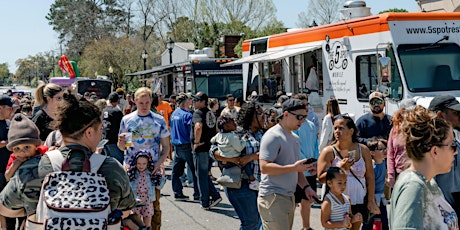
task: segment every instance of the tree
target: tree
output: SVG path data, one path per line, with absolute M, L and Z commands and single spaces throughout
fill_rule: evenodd
M 381 14 L 389 12 L 409 12 L 405 9 L 399 8 L 391 8 L 387 10 L 384 10 L 378 13 L 379 14 Z
M 55 57 L 51 51 L 49 52 L 39 53 L 34 56 L 29 55 L 27 58 L 17 60 L 16 64 L 18 68 L 15 74 L 17 82 L 23 82 L 23 84 L 34 86 L 35 85 L 31 85 L 32 79 L 43 80 L 47 81 L 55 70 L 57 66 L 58 57 Z
M 308 27 L 312 21 L 309 20 L 313 20 L 320 25 L 333 23 L 339 21 L 340 17 L 339 13 L 339 9 L 343 6 L 344 0 L 309 0 L 307 12 L 308 13 L 302 12 L 298 15 L 298 20 L 297 25 L 304 27 Z
M 59 38 L 63 44 L 67 46 L 67 54 L 69 58 L 78 59 L 82 51 L 86 45 L 93 41 L 109 35 L 113 35 L 121 31 L 123 19 L 127 19 L 127 14 L 119 5 L 116 0 L 58 0 L 50 6 L 50 10 L 46 18 L 55 31 L 59 33 Z
M 79 64 L 82 76 L 89 77 L 93 77 L 96 72 L 100 75 L 105 75 L 110 76 L 115 88 L 123 87 L 125 74 L 135 72 L 142 68 L 143 64 L 142 63 L 141 55 L 143 48 L 143 44 L 140 38 L 128 38 L 124 37 L 120 38 L 112 37 L 106 37 L 104 38 L 93 42 L 86 47 L 82 56 L 82 60 Z M 113 73 L 109 73 L 109 67 L 112 67 Z
M 1 63 L 0 66 L 0 77 L 2 81 L 3 84 L 5 81 L 5 79 L 7 79 L 9 75 L 9 71 L 8 64 L 6 63 Z

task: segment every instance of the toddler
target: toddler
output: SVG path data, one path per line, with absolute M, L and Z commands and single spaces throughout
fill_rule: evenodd
M 35 124 L 28 118 L 25 115 L 17 113 L 19 114 L 15 114 L 11 121 L 8 134 L 8 140 L 7 149 L 12 151 L 6 168 L 5 177 L 8 182 L 23 162 L 34 156 L 43 154 L 49 149 L 45 146 L 41 146 L 41 141 L 39 137 L 39 130 Z
M 235 133 L 237 126 L 233 118 L 226 116 L 220 116 L 217 120 L 217 125 L 219 132 L 211 140 L 211 144 L 217 144 L 220 156 L 227 158 L 239 157 L 241 155 L 241 151 L 246 147 L 246 143 L 248 139 L 248 135 L 247 134 L 240 138 L 238 134 Z M 254 190 L 258 190 L 259 186 L 259 182 L 255 179 L 254 174 L 251 163 L 249 163 L 244 166 L 244 169 L 249 178 L 250 183 L 249 185 L 250 189 Z M 223 161 L 223 168 L 230 168 L 236 165 L 232 163 Z
M 360 213 L 352 214 L 350 202 L 349 197 L 343 194 L 346 188 L 347 176 L 346 172 L 342 169 L 337 167 L 331 167 L 327 170 L 326 179 L 326 194 L 321 207 L 321 220 L 322 226 L 326 229 L 337 229 L 339 230 L 351 228 L 352 223 L 362 221 L 362 216 Z
M 386 177 L 387 172 L 386 168 L 387 146 L 387 141 L 383 139 L 379 139 L 374 137 L 367 142 L 367 147 L 369 148 L 371 155 L 373 159 L 374 175 L 375 185 L 375 195 L 376 203 L 379 207 L 381 214 L 375 215 L 375 218 L 379 218 L 381 221 L 382 227 L 381 229 L 385 230 L 389 229 L 387 211 L 386 204 L 387 206 L 388 202 L 385 197 L 384 188 Z M 368 223 L 365 223 L 362 228 L 363 230 L 372 229 L 373 227 L 374 218 L 368 220 Z
M 134 208 L 133 213 L 143 217 L 143 222 L 146 228 L 150 229 L 151 222 L 154 212 L 153 203 L 156 199 L 155 192 L 155 184 L 158 183 L 156 174 L 152 174 L 154 168 L 154 164 L 151 157 L 150 153 L 146 151 L 141 150 L 136 154 L 134 159 L 128 170 L 128 175 L 130 179 L 131 188 L 132 188 L 137 197 L 139 202 L 145 203 L 145 205 L 141 207 Z

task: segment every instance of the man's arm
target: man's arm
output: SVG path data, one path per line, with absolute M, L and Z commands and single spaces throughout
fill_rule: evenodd
M 314 170 L 314 166 L 311 165 L 313 164 L 303 164 L 305 163 L 307 159 L 303 159 L 295 162 L 294 164 L 282 165 L 265 160 L 261 159 L 259 159 L 260 168 L 262 173 L 264 174 L 271 175 L 278 175 L 291 172 L 297 172 L 302 173 L 302 177 L 303 176 L 303 172 L 309 170 Z
M 195 122 L 193 133 L 194 132 L 194 140 L 193 146 L 195 150 L 198 146 L 204 144 L 200 142 L 201 137 L 202 133 L 203 122 L 197 122 L 196 124 Z
M 154 171 L 157 172 L 160 168 L 160 164 L 164 162 L 165 158 L 169 155 L 170 147 L 170 139 L 168 135 L 167 137 L 161 138 L 160 139 L 161 150 L 160 155 L 158 160 L 155 164 L 155 168 Z

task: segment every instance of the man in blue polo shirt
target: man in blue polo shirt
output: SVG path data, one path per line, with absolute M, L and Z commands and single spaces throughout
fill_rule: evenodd
M 192 103 L 191 96 L 181 92 L 176 98 L 176 103 L 178 107 L 172 114 L 170 118 L 170 122 L 171 142 L 174 146 L 175 152 L 172 171 L 172 184 L 175 200 L 188 200 L 189 197 L 183 194 L 183 188 L 180 177 L 184 172 L 185 164 L 186 162 L 192 174 L 187 176 L 194 178 L 193 179 L 194 194 L 193 195 L 195 200 L 199 200 L 200 195 L 196 181 L 195 168 L 193 161 L 192 149 L 190 137 L 192 121 L 192 114 L 189 110 Z

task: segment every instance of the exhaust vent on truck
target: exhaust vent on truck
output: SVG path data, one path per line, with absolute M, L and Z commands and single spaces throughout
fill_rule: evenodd
M 342 20 L 346 20 L 363 17 L 369 16 L 371 15 L 370 8 L 366 6 L 366 2 L 364 1 L 348 1 L 344 3 L 343 9 L 340 10 Z

